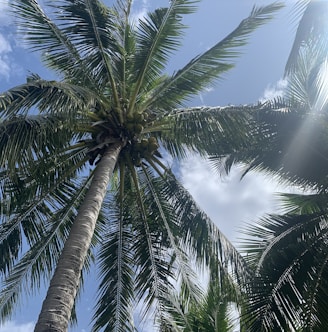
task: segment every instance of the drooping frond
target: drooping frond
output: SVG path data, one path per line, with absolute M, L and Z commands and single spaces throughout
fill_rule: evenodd
M 0 239 L 2 255 L 1 270 L 3 272 L 10 270 L 18 256 L 17 254 L 21 248 L 21 239 L 23 235 L 28 244 L 32 246 L 38 241 L 43 231 L 43 225 L 45 221 L 49 219 L 54 210 L 64 207 L 75 188 L 69 180 L 75 177 L 81 170 L 85 162 L 85 153 L 78 150 L 62 156 L 54 155 L 45 160 L 41 159 L 30 164 L 23 172 L 18 168 L 15 173 L 10 175 L 8 171 L 1 172 L 0 185 L 1 211 Z
M 327 289 L 326 276 L 328 272 L 326 246 L 327 234 L 326 210 L 309 214 L 288 214 L 284 216 L 269 216 L 247 230 L 248 239 L 244 246 L 251 264 L 256 264 L 256 273 L 248 283 L 249 307 L 246 311 L 245 321 L 250 331 L 271 330 L 278 327 L 285 329 L 292 327 L 296 329 L 315 329 L 326 325 Z
M 8 173 L 15 174 L 20 167 L 25 168 L 31 163 L 38 159 L 41 160 L 52 154 L 63 154 L 69 145 L 73 135 L 72 128 L 66 127 L 65 118 L 60 116 L 46 115 L 34 115 L 30 116 L 15 116 L 4 120 L 0 122 L 0 145 L 1 151 L 0 162 L 0 166 L 3 170 L 7 170 Z
M 208 107 L 199 107 L 183 109 L 178 109 L 173 111 L 163 118 L 163 122 L 160 135 L 164 147 L 175 157 L 182 158 L 191 151 L 197 152 L 204 156 L 216 153 L 223 155 L 244 149 L 256 142 L 259 136 L 263 136 L 265 134 L 258 131 L 258 126 L 254 121 L 252 113 L 257 109 L 261 109 L 263 105 L 248 106 Z
M 92 87 L 96 90 L 98 86 L 97 82 L 92 76 L 92 72 L 88 66 L 88 62 L 86 61 L 66 34 L 64 30 L 59 27 L 44 11 L 36 0 L 16 0 L 11 3 L 14 16 L 19 20 L 19 26 L 22 32 L 25 41 L 33 51 L 41 51 L 42 57 L 48 66 L 67 78 L 69 80 L 78 81 L 85 85 Z M 64 15 L 61 20 L 68 19 Z M 59 10 L 56 14 L 62 14 Z
M 59 115 L 60 114 L 65 115 L 66 119 L 71 119 L 78 114 L 83 114 L 83 112 L 95 104 L 94 100 L 95 96 L 91 91 L 83 87 L 65 82 L 51 81 L 44 80 L 37 75 L 32 75 L 27 78 L 26 83 L 10 89 L 0 95 L 0 111 L 1 116 L 10 116 L 25 115 L 32 110 L 38 109 L 42 113 L 46 112 Z
M 183 232 L 182 235 L 179 231 L 183 229 L 179 218 L 182 216 L 178 216 L 176 212 L 173 197 L 168 199 L 162 187 L 157 185 L 159 179 L 153 178 L 152 174 L 144 167 L 143 168 L 148 189 L 155 204 L 154 210 L 158 210 L 159 217 L 163 226 L 163 230 L 176 261 L 173 265 L 176 270 L 176 274 L 181 284 L 181 289 L 183 294 L 186 299 L 192 298 L 198 300 L 201 293 L 198 283 L 196 281 L 196 273 L 192 270 L 190 262 L 190 255 L 188 258 L 188 251 L 193 249 L 184 243 Z M 206 244 L 207 240 L 204 236 L 199 242 Z M 209 249 L 206 254 L 209 256 L 213 254 Z M 161 185 L 169 184 L 164 182 Z M 206 229 L 206 223 L 203 228 Z
M 247 275 L 247 268 L 244 260 L 232 244 L 200 208 L 188 192 L 179 182 L 170 171 L 165 176 L 165 180 L 162 184 L 163 187 L 162 198 L 170 203 L 174 212 L 175 218 L 179 231 L 180 245 L 187 248 L 191 256 L 195 262 L 204 267 L 204 262 L 206 266 L 211 267 L 214 258 L 217 263 L 225 270 L 229 265 L 229 270 L 240 276 Z
M 104 329 L 104 331 L 134 331 L 133 320 L 131 314 L 133 303 L 134 275 L 134 263 L 132 247 L 133 240 L 133 236 L 129 222 L 129 217 L 126 213 L 120 214 L 120 208 L 109 198 L 103 207 L 106 212 L 106 232 L 102 234 L 103 240 L 99 256 L 100 272 L 101 281 L 99 285 L 98 302 L 95 308 L 93 331 L 98 331 Z M 123 203 L 127 203 L 125 199 Z
M 132 172 L 133 181 L 136 188 L 137 203 L 139 206 L 140 215 L 139 220 L 135 220 L 136 231 L 136 240 L 134 244 L 135 256 L 137 265 L 140 269 L 136 277 L 136 297 L 138 301 L 144 301 L 144 307 L 141 312 L 144 316 L 152 310 L 154 315 L 161 325 L 167 325 L 168 319 L 165 304 L 166 295 L 174 291 L 173 282 L 175 279 L 170 262 L 174 259 L 174 249 L 168 235 L 167 230 L 163 221 L 163 216 L 156 208 L 153 214 L 149 208 L 157 206 L 154 203 L 154 197 L 147 187 L 147 182 L 142 173 Z
M 179 326 L 178 322 L 172 321 L 168 303 L 167 294 L 173 294 L 174 288 L 172 282 L 176 279 L 186 297 L 199 299 L 200 291 L 195 280 L 195 273 L 189 263 L 193 258 L 196 250 L 199 250 L 198 258 L 200 262 L 210 261 L 209 254 L 220 251 L 214 248 L 210 251 L 211 244 L 205 244 L 215 240 L 207 239 L 215 234 L 200 233 L 200 228 L 207 229 L 209 221 L 205 216 L 191 212 L 196 209 L 186 203 L 177 204 L 178 200 L 182 193 L 186 196 L 181 187 L 178 193 L 171 195 L 176 189 L 164 178 L 154 176 L 150 169 L 144 168 L 137 173 L 127 171 L 124 183 L 125 192 L 123 202 L 117 193 L 116 204 L 111 207 L 109 216 L 111 219 L 108 240 L 104 247 L 104 253 L 101 259 L 102 283 L 99 293 L 99 301 L 96 309 L 94 330 L 98 330 L 105 327 L 108 331 L 117 329 L 119 331 L 133 327 L 127 311 L 131 305 L 131 281 L 135 286 L 135 292 L 133 298 L 144 305 L 143 314 L 154 313 L 157 318 L 158 323 L 162 328 Z M 194 228 L 198 222 L 198 227 L 194 238 Z M 132 271 L 136 273 L 136 278 L 133 282 Z M 120 272 L 123 278 L 117 279 Z M 122 204 L 122 212 L 118 207 Z M 134 241 L 128 237 L 133 236 Z
M 278 99 L 264 104 L 262 108 L 253 113 L 253 119 L 257 124 L 258 132 L 264 134 L 253 136 L 252 144 L 244 148 L 242 147 L 235 152 L 230 153 L 223 159 L 221 154 L 211 156 L 212 162 L 222 169 L 222 163 L 227 171 L 234 164 L 240 164 L 245 166 L 244 174 L 252 170 L 261 171 L 274 176 L 283 183 L 293 184 L 304 188 L 317 189 L 322 190 L 326 185 L 324 180 L 325 176 L 325 168 L 323 167 L 328 161 L 325 141 L 326 137 L 325 131 L 327 120 L 327 116 L 324 112 L 318 113 L 310 109 L 308 104 L 284 99 Z
M 78 207 L 81 202 L 88 187 L 88 179 L 79 189 L 72 184 L 61 187 L 57 194 L 57 202 L 63 207 L 53 214 L 46 206 L 43 201 L 39 201 L 33 209 L 26 210 L 25 206 L 18 207 L 11 218 L 16 223 L 20 213 L 22 217 L 21 224 L 15 229 L 21 229 L 27 238 L 30 249 L 20 258 L 18 263 L 13 265 L 10 270 L 10 274 L 4 279 L 3 286 L 0 298 L 0 316 L 2 321 L 10 317 L 20 297 L 23 290 L 29 290 L 29 292 L 35 292 L 40 286 L 41 280 L 48 280 L 55 266 L 75 215 Z M 3 227 L 13 222 L 9 219 Z M 38 232 L 30 228 L 32 227 L 38 228 Z M 62 198 L 65 202 L 59 200 L 61 194 Z M 41 211 L 36 211 L 38 206 Z M 4 242 L 0 243 L 3 247 Z

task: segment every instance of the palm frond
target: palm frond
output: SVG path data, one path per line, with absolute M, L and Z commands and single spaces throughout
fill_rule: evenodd
M 297 59 L 302 51 L 303 48 L 308 44 L 314 42 L 320 44 L 319 48 L 324 49 L 327 56 L 327 40 L 326 36 L 327 30 L 326 22 L 328 17 L 328 7 L 326 1 L 304 0 L 297 3 L 295 7 L 295 13 L 296 19 L 301 16 L 299 20 L 295 38 L 285 67 L 285 75 L 298 70 L 296 65 Z
M 253 118 L 255 111 L 264 107 L 260 104 L 256 105 L 244 106 L 210 107 L 198 107 L 175 110 L 163 118 L 163 125 L 160 136 L 163 146 L 175 157 L 182 158 L 188 155 L 188 151 L 194 151 L 204 156 L 216 153 L 221 155 L 225 155 L 233 152 L 242 150 L 254 144 L 259 138 L 265 134 L 258 130 L 258 125 Z
M 182 23 L 182 15 L 188 14 L 194 12 L 195 8 L 194 4 L 200 0 L 172 0 L 169 7 L 157 9 L 153 13 L 149 13 L 147 18 L 140 20 L 136 36 L 137 42 L 137 49 L 135 63 L 136 65 L 135 70 L 137 73 L 137 80 L 130 99 L 130 108 L 134 107 L 136 101 L 141 92 L 145 92 L 149 91 L 148 86 L 152 86 L 152 82 L 157 79 L 164 67 L 168 59 L 168 55 L 174 51 L 180 44 L 181 33 L 184 27 Z
M 326 192 L 318 192 L 320 193 L 304 194 L 297 194 L 283 193 L 279 194 L 280 199 L 282 208 L 289 213 L 298 214 L 311 214 L 323 212 L 326 210 L 328 198 Z
M 327 76 L 328 70 L 328 57 L 327 57 L 322 61 L 321 65 L 318 70 L 318 74 L 314 82 L 315 87 L 314 100 L 314 104 L 313 109 L 317 112 L 324 112 L 327 110 L 328 106 L 328 100 L 327 96 L 328 86 Z
M 221 41 L 216 44 L 207 51 L 191 60 L 185 67 L 175 73 L 170 77 L 164 80 L 153 92 L 147 103 L 148 106 L 157 107 L 155 106 L 166 107 L 179 107 L 187 98 L 191 97 L 200 92 L 214 82 L 222 78 L 223 74 L 234 66 L 232 60 L 240 54 L 239 48 L 245 45 L 251 33 L 257 28 L 265 23 L 272 18 L 274 13 L 283 7 L 282 3 L 277 2 L 268 6 L 262 7 L 254 7 L 249 16 L 241 22 L 237 28 Z
M 105 203 L 106 217 L 107 221 L 106 232 L 102 234 L 103 240 L 99 256 L 101 282 L 99 286 L 98 297 L 98 302 L 95 308 L 93 331 L 98 331 L 103 329 L 103 331 L 134 331 L 133 320 L 131 316 L 132 303 L 133 299 L 134 281 L 133 274 L 134 258 L 132 248 L 133 236 L 129 222 L 129 217 L 126 213 L 122 215 L 119 206 L 118 208 L 109 197 Z
M 252 264 L 256 263 L 257 271 L 252 280 L 247 283 L 250 287 L 247 291 L 250 296 L 250 303 L 246 315 L 245 322 L 249 323 L 250 332 L 264 329 L 270 330 L 277 327 L 289 329 L 291 326 L 295 329 L 306 328 L 315 328 L 324 322 L 323 318 L 325 309 L 318 306 L 318 302 L 325 303 L 326 291 L 326 283 L 323 275 L 327 273 L 327 254 L 325 249 L 327 236 L 326 212 L 299 215 L 293 214 L 282 216 L 270 216 L 257 225 L 248 229 L 247 233 L 250 237 L 246 244 L 248 259 Z
M 309 105 L 299 102 L 294 102 L 287 99 L 279 99 L 263 105 L 263 109 L 253 113 L 253 120 L 257 123 L 259 135 L 253 136 L 254 140 L 248 147 L 239 149 L 226 155 L 226 157 L 214 153 L 211 157 L 211 161 L 218 169 L 222 169 L 222 164 L 227 171 L 234 164 L 244 165 L 244 174 L 252 170 L 264 172 L 271 176 L 275 176 L 281 183 L 293 184 L 300 187 L 312 190 L 322 190 L 326 187 L 325 180 L 325 168 L 320 167 L 328 162 L 327 156 L 326 145 L 322 143 L 326 140 L 325 127 L 326 129 L 327 115 L 324 113 L 318 113 L 313 110 L 309 109 Z
M 97 90 L 98 86 L 97 82 L 94 78 L 88 66 L 88 61 L 86 61 L 65 33 L 46 13 L 36 0 L 15 0 L 10 3 L 13 13 L 18 20 L 19 24 L 19 28 L 24 38 L 24 43 L 26 41 L 32 51 L 41 51 L 42 58 L 49 67 L 55 70 L 61 75 L 65 76 L 68 80 L 72 80 L 76 82 L 77 78 L 84 86 L 88 86 Z M 65 16 L 61 18 L 65 21 Z
M 118 0 L 116 5 L 114 6 L 115 8 L 114 15 L 116 12 L 117 18 L 117 27 L 118 37 L 124 49 L 124 52 L 122 52 L 120 61 L 116 61 L 116 70 L 119 76 L 119 81 L 122 83 L 117 88 L 122 99 L 127 100 L 133 88 L 133 81 L 132 77 L 135 77 L 134 64 L 134 59 L 136 51 L 136 44 L 135 33 L 133 25 L 130 21 L 130 16 L 132 4 L 132 0 Z
M 172 255 L 168 249 L 168 246 L 172 245 L 164 232 L 165 226 L 157 221 L 158 215 L 149 213 L 149 205 L 145 203 L 147 198 L 146 191 L 146 184 L 142 178 L 133 168 L 131 174 L 135 188 L 135 194 L 137 198 L 137 204 L 139 204 L 139 218 L 135 222 L 135 226 L 136 240 L 134 244 L 135 257 L 137 265 L 140 269 L 136 278 L 136 295 L 138 300 L 144 302 L 145 307 L 142 311 L 144 318 L 152 309 L 157 320 L 162 324 L 166 324 L 167 318 L 165 304 L 166 294 L 172 292 L 174 288 L 171 280 L 175 280 L 169 263 Z M 159 241 L 162 236 L 163 240 Z
M 310 111 L 318 113 L 324 112 L 326 103 L 325 91 L 327 83 L 325 79 L 327 70 L 327 50 L 322 49 L 315 41 L 300 50 L 298 55 L 294 62 L 294 66 L 298 69 L 289 73 L 286 79 L 287 81 L 287 85 L 285 95 L 291 102 L 298 104 L 302 104 L 308 107 Z
M 118 98 L 116 84 L 116 78 L 113 58 L 117 57 L 121 52 L 120 45 L 116 39 L 116 32 L 117 28 L 116 23 L 110 10 L 99 1 L 84 0 L 72 1 L 62 1 L 62 4 L 56 5 L 57 11 L 56 19 L 61 21 L 62 29 L 80 53 L 88 63 L 89 71 L 100 86 L 104 87 L 108 83 L 117 106 L 118 104 Z
M 95 95 L 90 90 L 83 87 L 65 82 L 53 81 L 48 81 L 43 79 L 37 75 L 32 75 L 27 78 L 26 83 L 10 89 L 0 95 L 0 111 L 2 116 L 9 116 L 26 115 L 28 111 L 37 107 L 41 113 L 45 112 L 60 115 L 60 114 L 65 115 L 67 119 L 71 119 L 81 113 L 95 104 Z
M 225 285 L 218 280 L 216 281 L 212 280 L 209 284 L 208 289 L 203 300 L 199 303 L 192 303 L 189 308 L 186 314 L 189 325 L 182 330 L 185 332 L 190 332 L 203 331 L 214 332 L 225 331 L 223 332 L 233 331 L 234 327 L 232 316 L 231 317 L 230 306 L 229 288 L 225 283 Z
M 58 157 L 65 152 L 69 145 L 74 134 L 74 128 L 68 127 L 64 117 L 53 115 L 32 115 L 30 116 L 17 116 L 8 118 L 0 122 L 0 145 L 2 153 L 0 157 L 0 167 L 9 173 L 14 174 L 19 172 L 16 168 L 22 168 L 26 169 L 28 165 L 38 159 L 41 160 L 52 154 L 56 154 Z
M 177 218 L 173 205 L 167 204 L 167 197 L 160 197 L 157 186 L 156 185 L 157 181 L 147 169 L 143 167 L 144 175 L 145 173 L 148 188 L 158 210 L 159 215 L 169 243 L 169 245 L 173 252 L 176 262 L 174 265 L 181 282 L 181 288 L 184 298 L 189 299 L 187 298 L 199 299 L 201 293 L 200 288 L 196 280 L 196 274 L 191 267 L 191 261 L 185 248 L 185 244 L 181 240 L 181 236 L 179 233 L 179 228 L 181 225 L 177 224 Z M 201 239 L 205 242 L 207 239 Z M 208 252 L 206 253 L 209 255 L 212 253 Z
M 209 268 L 213 263 L 213 257 L 223 270 L 228 268 L 230 272 L 232 271 L 239 277 L 248 275 L 248 270 L 245 261 L 232 244 L 200 208 L 188 192 L 179 182 L 171 172 L 167 172 L 163 187 L 163 199 L 169 202 L 173 209 L 176 222 L 179 228 L 180 246 L 188 248 L 194 260 L 201 266 L 207 265 Z
M 21 174 L 19 169 L 14 175 L 14 179 L 8 176 L 8 172 L 4 172 L 4 177 L 0 180 L 1 202 L 1 206 L 0 245 L 2 253 L 1 271 L 5 272 L 12 267 L 16 260 L 18 252 L 22 245 L 21 239 L 24 235 L 28 244 L 32 246 L 37 243 L 43 231 L 43 224 L 51 217 L 51 211 L 64 207 L 70 197 L 76 188 L 71 181 L 81 169 L 85 161 L 85 154 L 75 151 L 64 158 L 56 158 L 56 155 L 52 155 L 52 166 L 50 162 L 43 164 L 44 160 L 38 161 L 29 165 L 31 167 L 28 171 Z
M 90 181 L 87 179 L 83 185 L 81 185 L 79 189 L 73 190 L 70 187 L 70 197 L 66 199 L 66 204 L 55 213 L 49 213 L 46 220 L 41 223 L 39 228 L 40 234 L 32 234 L 37 238 L 32 242 L 29 250 L 20 258 L 19 262 L 12 267 L 9 276 L 3 282 L 3 286 L 0 299 L 0 316 L 2 321 L 10 317 L 22 291 L 27 290 L 32 293 L 39 288 L 42 278 L 48 280 L 55 266 L 64 243 L 68 235 L 71 224 L 76 214 L 76 210 L 81 203 Z M 26 234 L 26 227 L 30 227 L 29 223 L 30 219 L 25 219 L 25 228 L 23 222 L 23 229 Z

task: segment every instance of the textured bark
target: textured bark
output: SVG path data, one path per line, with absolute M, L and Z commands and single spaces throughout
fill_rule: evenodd
M 79 284 L 82 268 L 90 247 L 96 223 L 103 200 L 106 194 L 108 185 L 116 163 L 119 153 L 123 147 L 123 143 L 118 143 L 107 150 L 103 156 L 95 171 L 94 176 L 89 189 L 73 224 L 68 238 L 65 244 L 52 279 L 35 328 L 34 332 L 63 332 L 67 331 L 69 320 Z

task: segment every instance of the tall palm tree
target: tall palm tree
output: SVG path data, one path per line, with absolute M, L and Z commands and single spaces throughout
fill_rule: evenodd
M 307 2 L 286 68 L 287 89 L 283 98 L 267 102 L 260 111 L 256 112 L 255 117 L 267 134 L 263 141 L 253 146 L 230 155 L 226 160 L 226 170 L 238 161 L 246 165 L 245 174 L 250 170 L 259 170 L 275 176 L 284 183 L 297 185 L 305 190 L 304 194 L 285 194 L 283 203 L 286 213 L 282 215 L 276 214 L 266 216 L 246 229 L 246 239 L 244 245 L 247 260 L 250 267 L 254 272 L 244 285 L 244 291 L 249 295 L 249 304 L 242 317 L 243 327 L 248 331 L 325 331 L 328 326 L 327 314 L 328 302 L 328 265 L 327 242 L 328 230 L 327 169 L 328 165 L 327 132 L 328 87 L 327 74 L 328 64 L 327 27 L 322 25 L 328 19 L 328 3 L 321 1 Z M 314 12 L 320 13 L 319 17 L 326 14 L 326 20 L 319 21 Z
M 136 301 L 144 301 L 145 312 L 153 311 L 162 330 L 177 330 L 165 307 L 167 295 L 179 284 L 185 296 L 197 297 L 199 291 L 190 262 L 190 256 L 196 264 L 209 264 L 211 255 L 221 252 L 221 261 L 231 261 L 235 271 L 243 271 L 243 261 L 231 245 L 198 207 L 170 170 L 165 157 L 184 158 L 191 149 L 202 157 L 215 148 L 228 153 L 256 141 L 248 115 L 233 108 L 183 108 L 187 99 L 212 83 L 233 66 L 232 61 L 253 30 L 268 20 L 282 5 L 278 3 L 253 9 L 250 15 L 227 37 L 171 75 L 165 75 L 165 66 L 170 55 L 178 48 L 183 30 L 182 16 L 195 11 L 196 0 L 172 0 L 167 8 L 158 8 L 136 23 L 131 18 L 131 0 L 119 0 L 110 9 L 97 0 L 60 0 L 43 8 L 36 0 L 13 0 L 12 7 L 25 40 L 34 51 L 40 52 L 45 65 L 57 73 L 59 80 L 49 81 L 31 73 L 26 82 L 0 95 L 1 125 L 0 143 L 1 197 L 1 270 L 5 278 L 0 300 L 1 319 L 10 315 L 24 286 L 31 290 L 37 289 L 42 278 L 48 279 L 56 269 L 34 331 L 66 331 L 83 270 L 89 267 L 94 254 L 99 262 L 101 278 L 94 318 L 93 331 L 134 331 L 131 309 Z M 22 244 L 28 249 L 21 255 Z

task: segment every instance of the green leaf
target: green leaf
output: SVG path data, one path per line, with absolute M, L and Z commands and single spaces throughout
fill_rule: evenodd
M 99 262 L 101 282 L 99 286 L 98 297 L 98 302 L 95 308 L 93 331 L 98 331 L 104 329 L 104 331 L 134 331 L 133 326 L 133 322 L 130 311 L 132 305 L 134 285 L 133 274 L 134 257 L 132 249 L 133 238 L 128 214 L 120 215 L 120 209 L 118 209 L 113 200 L 109 197 L 104 206 L 104 212 L 106 219 L 105 233 L 102 234 L 103 239 L 98 258 Z M 124 204 L 128 203 L 124 201 Z
M 56 115 L 33 115 L 29 116 L 16 116 L 8 118 L 0 123 L 0 145 L 2 153 L 0 157 L 0 165 L 2 169 L 7 169 L 9 173 L 16 174 L 18 168 L 22 167 L 26 169 L 28 165 L 38 159 L 42 159 L 51 154 L 55 154 L 59 156 L 65 152 L 72 138 L 72 128 L 67 128 L 67 123 L 64 118 Z
M 51 68 L 55 70 L 61 75 L 65 76 L 69 80 L 77 80 L 82 83 L 95 88 L 98 86 L 91 74 L 88 68 L 88 63 L 79 53 L 75 46 L 66 34 L 64 30 L 58 27 L 54 21 L 48 16 L 36 0 L 14 0 L 11 4 L 12 10 L 19 23 L 19 29 L 24 37 L 24 42 L 34 51 L 41 51 L 42 57 L 46 64 Z M 63 21 L 68 18 L 62 17 Z
M 37 107 L 40 112 L 61 115 L 70 120 L 72 117 L 82 113 L 93 105 L 95 96 L 91 91 L 83 87 L 65 82 L 51 81 L 44 80 L 39 77 L 35 77 L 29 76 L 26 83 L 10 89 L 0 95 L 0 111 L 2 116 L 9 116 L 26 115 L 32 108 L 32 110 Z
M 216 44 L 207 51 L 191 60 L 188 64 L 168 78 L 163 81 L 157 88 L 153 90 L 147 105 L 154 107 L 179 107 L 187 99 L 202 91 L 214 82 L 222 78 L 222 75 L 234 66 L 232 60 L 236 58 L 240 53 L 238 49 L 246 44 L 251 33 L 257 28 L 265 23 L 272 18 L 275 12 L 283 7 L 282 3 L 277 2 L 267 6 L 258 8 L 254 7 L 249 17 L 243 20 L 236 29 L 221 41 Z
M 199 0 L 172 0 L 169 7 L 158 9 L 148 15 L 144 20 L 140 20 L 136 36 L 137 44 L 136 60 L 135 60 L 137 76 L 135 87 L 130 98 L 130 107 L 129 112 L 131 112 L 140 94 L 150 90 L 146 88 L 152 85 L 151 83 L 158 78 L 166 63 L 171 52 L 177 49 L 180 44 L 181 33 L 184 27 L 182 23 L 182 16 L 194 12 L 195 8 L 193 4 L 199 2 Z
M 2 321 L 12 315 L 12 312 L 20 297 L 23 290 L 29 293 L 36 291 L 40 286 L 42 279 L 49 281 L 50 276 L 53 271 L 64 243 L 68 235 L 71 224 L 76 214 L 76 210 L 81 202 L 88 187 L 89 179 L 77 189 L 73 190 L 72 186 L 67 194 L 65 203 L 62 208 L 55 213 L 48 214 L 45 221 L 40 214 L 33 214 L 42 220 L 35 220 L 31 219 L 30 222 L 36 223 L 41 221 L 39 231 L 38 238 L 30 242 L 30 248 L 20 258 L 17 264 L 13 265 L 10 270 L 10 274 L 5 278 L 0 298 L 0 317 Z M 30 223 L 26 223 L 31 215 L 30 213 L 22 224 L 25 233 L 28 227 L 30 227 Z M 36 236 L 35 230 L 32 235 Z M 39 207 L 41 202 L 38 202 Z
M 298 25 L 295 38 L 285 67 L 285 75 L 298 70 L 296 64 L 299 56 L 305 46 L 305 45 L 316 44 L 316 49 L 326 50 L 328 45 L 326 36 L 327 30 L 326 22 L 328 15 L 328 4 L 324 1 L 319 1 L 305 0 L 307 1 L 302 1 L 296 4 L 294 10 L 295 14 L 295 18 L 298 22 Z
M 164 147 L 175 157 L 182 158 L 192 151 L 196 152 L 203 156 L 214 154 L 224 155 L 245 149 L 257 141 L 259 137 L 265 135 L 258 131 L 258 124 L 254 122 L 253 115 L 256 110 L 263 107 L 260 105 L 240 106 L 214 107 L 198 107 L 174 110 L 162 119 L 163 124 L 160 136 Z
M 244 244 L 250 264 L 256 264 L 256 274 L 246 283 L 249 296 L 249 306 L 245 313 L 245 321 L 250 331 L 257 331 L 263 329 L 272 329 L 281 326 L 285 328 L 290 326 L 296 329 L 305 328 L 317 328 L 326 322 L 325 314 L 326 310 L 327 286 L 325 280 L 327 272 L 327 254 L 324 248 L 327 237 L 326 211 L 310 214 L 277 216 L 273 215 L 261 220 L 258 224 L 247 229 L 248 240 Z
M 75 1 L 71 1 L 62 1 L 62 5 L 56 5 L 57 13 L 57 19 L 62 21 L 64 32 L 83 57 L 88 63 L 88 69 L 96 82 L 103 87 L 109 84 L 111 88 L 116 103 L 118 103 L 118 98 L 116 88 L 116 76 L 112 59 L 120 55 L 120 44 L 116 39 L 116 23 L 113 19 L 111 11 L 98 0 L 83 0 Z

